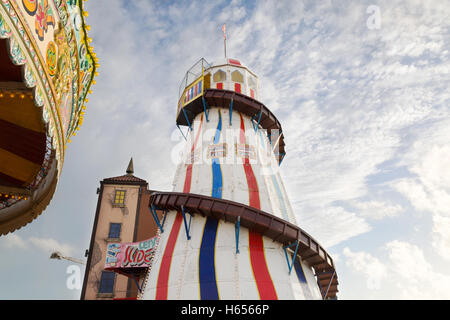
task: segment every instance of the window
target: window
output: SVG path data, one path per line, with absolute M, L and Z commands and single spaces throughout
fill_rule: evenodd
M 99 287 L 99 293 L 113 293 L 114 284 L 115 280 L 115 273 L 110 271 L 102 271 Z
M 254 87 L 256 87 L 256 82 L 254 78 L 255 77 L 249 76 L 248 78 L 248 82 L 249 86 Z
M 108 238 L 113 238 L 115 239 L 120 238 L 121 227 L 121 223 L 110 223 L 110 227 L 109 231 Z
M 114 201 L 114 203 L 112 203 L 116 206 L 123 206 L 126 204 L 124 203 L 125 193 L 127 191 L 123 190 L 115 190 Z
M 244 82 L 243 77 L 243 75 L 238 71 L 236 70 L 231 73 L 231 78 L 233 82 L 243 83 Z
M 255 77 L 249 77 L 248 80 L 248 84 L 251 98 L 255 98 L 255 94 L 256 82 L 254 78 Z
M 213 77 L 214 82 L 222 82 L 226 80 L 226 73 L 224 71 L 220 70 L 216 72 Z

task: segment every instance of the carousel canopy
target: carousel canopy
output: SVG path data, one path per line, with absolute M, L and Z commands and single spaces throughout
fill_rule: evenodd
M 82 123 L 88 93 L 97 73 L 98 61 L 90 44 L 91 40 L 86 33 L 89 28 L 85 23 L 87 12 L 83 10 L 83 2 L 75 0 L 0 0 L 0 234 L 11 232 L 29 223 L 43 211 L 53 196 L 63 165 L 66 147 Z

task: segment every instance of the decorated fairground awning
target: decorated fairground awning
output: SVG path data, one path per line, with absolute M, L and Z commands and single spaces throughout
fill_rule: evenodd
M 144 274 L 151 265 L 155 249 L 158 242 L 158 236 L 142 241 L 131 243 L 109 243 L 107 247 L 105 265 L 105 270 L 108 270 L 134 278 L 138 278 Z
M 90 44 L 91 40 L 86 33 L 89 28 L 85 23 L 87 12 L 83 10 L 83 2 L 79 0 L 0 0 L 0 235 L 16 230 L 35 219 L 48 205 L 54 193 L 63 165 L 66 147 L 82 124 L 87 96 L 97 74 L 98 61 Z

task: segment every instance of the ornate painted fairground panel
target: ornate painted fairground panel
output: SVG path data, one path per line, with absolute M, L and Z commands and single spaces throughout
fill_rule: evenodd
M 88 94 L 97 72 L 98 62 L 87 34 L 89 27 L 84 23 L 87 12 L 83 10 L 83 3 L 79 0 L 0 0 L 0 234 L 5 234 L 23 226 L 38 216 L 50 202 L 63 166 L 65 150 L 71 138 L 81 126 Z

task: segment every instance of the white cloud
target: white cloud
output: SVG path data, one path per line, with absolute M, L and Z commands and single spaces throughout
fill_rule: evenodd
M 432 274 L 432 269 L 430 264 L 426 260 L 422 251 L 419 247 L 403 241 L 394 240 L 394 241 L 387 243 L 385 247 L 389 252 L 389 256 L 393 269 L 398 274 L 395 274 L 407 280 L 409 284 L 417 283 Z
M 352 252 L 347 246 L 343 250 L 343 254 L 346 259 L 345 261 L 347 266 L 359 273 L 361 273 L 366 279 L 366 285 L 368 289 L 373 290 L 379 290 L 381 286 L 381 281 L 387 277 L 387 268 L 380 260 L 365 252 Z
M 450 274 L 443 274 L 435 271 L 430 262 L 426 260 L 422 250 L 418 247 L 409 243 L 395 240 L 387 244 L 386 248 L 389 252 L 390 264 L 390 268 L 395 274 L 394 280 L 397 286 L 400 290 L 400 294 L 403 299 L 450 299 L 450 294 L 448 290 L 450 286 Z
M 448 137 L 450 137 L 450 117 L 441 121 L 436 125 L 424 131 L 420 137 L 413 145 L 409 152 L 405 154 L 402 160 L 404 164 L 408 166 L 414 175 L 414 178 L 404 179 L 391 183 L 393 187 L 410 201 L 411 205 L 417 210 L 429 213 L 433 223 L 432 230 L 432 245 L 435 251 L 450 262 L 450 188 L 450 148 L 448 145 Z
M 357 216 L 355 213 L 347 211 L 341 207 L 330 207 L 332 206 L 311 211 L 306 209 L 302 211 L 302 215 L 297 215 L 297 220 L 300 226 L 307 232 L 313 236 L 320 244 L 326 248 L 328 248 L 348 239 L 367 232 L 371 230 L 370 225 L 363 219 Z
M 55 251 L 59 251 L 62 255 L 67 256 L 73 256 L 76 252 L 77 251 L 72 245 L 61 243 L 56 240 L 49 238 L 41 238 L 31 237 L 28 241 L 33 245 L 41 250 L 46 253 L 51 253 Z
M 429 195 L 422 184 L 421 184 L 415 179 L 403 179 L 393 183 L 393 186 L 401 193 L 409 199 L 411 203 L 416 209 L 421 210 L 428 210 L 432 211 L 435 207 L 435 206 Z
M 433 216 L 432 239 L 433 239 L 432 244 L 438 254 L 448 261 L 450 261 L 450 216 L 443 216 L 436 214 Z
M 353 252 L 347 247 L 342 250 L 345 257 L 345 265 L 355 274 L 359 274 L 366 278 L 366 286 L 371 292 L 359 298 L 363 299 L 369 296 L 384 299 L 450 299 L 450 294 L 448 291 L 450 284 L 450 274 L 438 272 L 433 266 L 431 262 L 425 258 L 424 252 L 417 246 L 404 241 L 395 240 L 386 244 L 382 247 L 383 251 L 387 253 L 387 257 L 380 258 L 376 257 L 365 251 Z
M 0 237 L 0 244 L 7 248 L 16 248 L 23 249 L 27 247 L 27 245 L 25 241 L 19 236 L 15 234 L 11 233 L 8 234 L 8 235 Z
M 404 208 L 400 205 L 396 204 L 390 204 L 383 201 L 368 201 L 364 202 L 360 201 L 351 201 L 351 205 L 355 207 L 359 216 L 375 220 L 380 220 L 389 217 L 397 217 L 400 213 L 404 212 Z
M 16 234 L 9 234 L 1 238 L 0 242 L 5 248 L 10 249 L 21 249 L 26 250 L 32 247 L 34 247 L 38 249 L 44 253 L 50 255 L 52 252 L 57 251 L 66 256 L 73 256 L 77 251 L 75 247 L 69 244 L 62 243 L 54 239 L 50 238 L 44 238 L 32 237 L 25 239 Z

